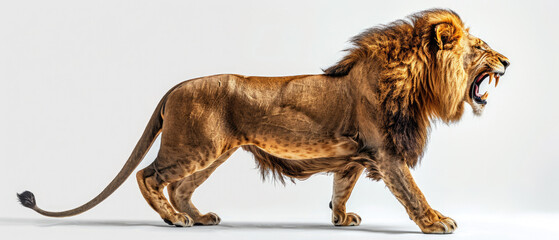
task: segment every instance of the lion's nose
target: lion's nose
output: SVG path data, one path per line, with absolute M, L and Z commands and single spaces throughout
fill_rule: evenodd
M 501 64 L 502 63 L 505 68 L 506 69 L 510 64 L 510 62 L 508 60 L 504 59 L 500 59 Z

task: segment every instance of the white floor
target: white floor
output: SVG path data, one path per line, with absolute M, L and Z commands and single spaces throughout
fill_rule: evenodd
M 52 219 L 40 217 L 27 219 L 21 218 L 0 218 L 0 233 L 3 239 L 115 239 L 119 238 L 129 239 L 133 237 L 137 239 L 196 239 L 362 239 L 501 239 L 559 239 L 559 214 L 520 214 L 516 215 L 467 215 L 455 216 L 459 221 L 459 228 L 454 234 L 446 235 L 423 235 L 414 224 L 406 219 L 390 220 L 374 220 L 364 221 L 362 225 L 357 227 L 334 227 L 323 219 L 314 221 L 301 221 L 267 222 L 240 220 L 223 220 L 219 226 L 196 226 L 188 228 L 178 228 L 169 226 L 159 220 L 120 220 Z

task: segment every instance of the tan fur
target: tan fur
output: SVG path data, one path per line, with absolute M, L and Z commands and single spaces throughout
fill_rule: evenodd
M 228 74 L 198 78 L 179 84 L 165 96 L 160 110 L 162 124 L 160 129 L 153 127 L 150 132 L 162 130 L 161 146 L 156 161 L 136 174 L 141 192 L 149 204 L 167 223 L 182 226 L 219 224 L 220 219 L 215 213 L 201 214 L 191 201 L 192 192 L 222 163 L 239 147 L 253 153 L 264 175 L 270 173 L 282 181 L 284 177 L 303 179 L 320 172 L 334 172 L 334 188 L 331 205 L 333 223 L 338 226 L 359 225 L 362 219 L 355 213 L 346 213 L 345 205 L 360 174 L 365 171 L 370 178 L 383 181 L 404 206 L 413 221 L 426 233 L 450 233 L 456 229 L 456 223 L 430 207 L 408 171 L 420 160 L 427 141 L 431 121 L 439 119 L 446 123 L 459 120 L 464 110 L 464 102 L 469 103 L 476 113 L 480 113 L 484 105 L 474 102 L 470 96 L 470 87 L 479 74 L 489 71 L 504 71 L 509 62 L 505 57 L 489 48 L 484 42 L 469 34 L 457 14 L 447 10 L 434 9 L 411 15 L 408 21 L 398 21 L 382 27 L 369 29 L 353 39 L 354 46 L 340 62 L 325 70 L 325 74 L 281 77 L 250 77 Z M 125 167 L 137 164 L 147 149 L 143 147 L 133 153 L 134 158 Z M 144 146 L 156 136 L 149 135 L 149 139 L 142 138 L 139 145 Z M 163 194 L 164 187 L 168 187 L 170 203 Z M 78 213 L 87 208 L 82 208 L 71 213 Z

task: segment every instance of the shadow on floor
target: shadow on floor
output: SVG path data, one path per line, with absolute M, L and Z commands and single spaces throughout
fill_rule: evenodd
M 189 231 L 204 232 L 219 231 L 223 232 L 241 230 L 266 230 L 264 229 L 303 231 L 313 230 L 339 232 L 339 231 L 362 232 L 393 234 L 423 234 L 419 231 L 414 231 L 400 230 L 396 227 L 392 227 L 384 225 L 363 225 L 355 227 L 336 227 L 330 224 L 316 223 L 309 223 L 263 222 L 252 222 L 230 221 L 226 221 L 214 226 L 194 226 L 188 229 Z M 177 227 L 167 225 L 162 221 L 126 220 L 81 220 L 59 219 L 36 219 L 14 218 L 0 218 L 0 225 L 7 226 L 26 226 L 46 227 L 69 226 L 96 227 L 141 227 L 170 228 L 172 229 Z
M 415 232 L 414 231 L 400 230 L 395 227 L 375 225 L 361 225 L 356 227 L 352 226 L 344 227 L 336 227 L 331 224 L 313 223 L 296 223 L 266 222 L 262 223 L 248 222 L 225 222 L 213 227 L 229 228 L 250 230 L 255 229 L 278 229 L 301 230 L 308 230 L 339 231 L 367 232 L 376 233 L 399 234 L 423 234 L 419 231 Z
M 8 226 L 11 225 L 23 226 L 26 225 L 40 227 L 68 226 L 79 226 L 102 227 L 132 227 L 139 226 L 162 227 L 168 226 L 162 222 L 162 224 L 159 224 L 155 221 L 128 220 L 82 220 L 60 219 L 48 219 L 14 218 L 0 218 L 0 225 Z

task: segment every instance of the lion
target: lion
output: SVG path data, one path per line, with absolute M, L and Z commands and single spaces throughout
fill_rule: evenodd
M 357 180 L 363 172 L 373 180 L 382 180 L 406 210 L 410 217 L 424 233 L 453 233 L 457 227 L 456 221 L 431 208 L 409 172 L 422 157 L 432 122 L 437 121 L 448 123 L 459 121 L 464 111 L 464 106 L 467 102 L 479 116 L 487 103 L 488 93 L 480 94 L 479 85 L 487 79 L 496 85 L 510 63 L 506 57 L 490 48 L 484 41 L 472 35 L 455 12 L 443 9 L 431 9 L 411 15 L 408 19 L 369 29 L 352 39 L 353 46 L 345 57 L 321 74 L 278 77 L 260 77 L 226 74 L 203 77 L 182 82 L 168 91 L 158 104 L 144 132 L 129 158 L 118 174 L 102 192 L 90 201 L 76 208 L 60 212 L 45 211 L 37 206 L 34 195 L 29 190 L 18 195 L 21 204 L 43 215 L 53 217 L 65 217 L 83 213 L 103 201 L 121 185 L 140 163 L 156 138 L 161 132 L 161 145 L 156 159 L 147 167 L 137 172 L 136 177 L 142 194 L 148 203 L 167 224 L 183 227 L 195 225 L 216 225 L 222 220 L 216 213 L 201 213 L 191 201 L 192 194 L 238 147 L 253 153 L 264 177 L 269 174 L 283 182 L 284 178 L 305 179 L 319 172 L 333 173 L 334 188 L 330 204 L 332 211 L 332 221 L 335 226 L 353 226 L 361 224 L 361 216 L 347 211 L 345 205 Z M 166 186 L 169 194 L 168 201 L 162 192 Z

